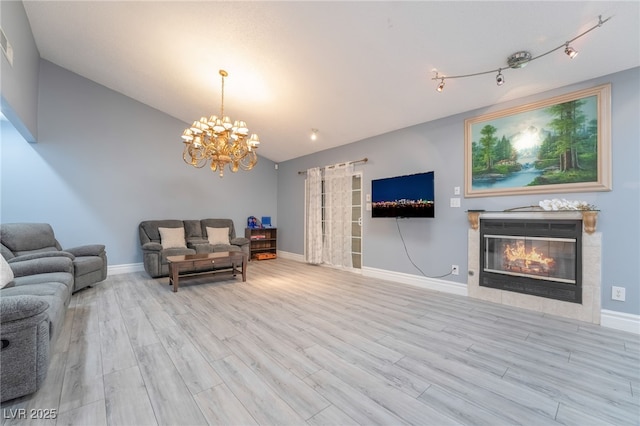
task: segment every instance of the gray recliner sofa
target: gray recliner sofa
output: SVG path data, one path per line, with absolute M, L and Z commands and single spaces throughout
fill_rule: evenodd
M 2 402 L 32 393 L 39 389 L 46 377 L 49 365 L 50 352 L 60 333 L 73 292 L 105 279 L 107 274 L 107 260 L 103 245 L 89 245 L 62 251 L 49 224 L 0 224 L 1 277 L 0 300 L 0 339 L 2 344 L 0 355 L 0 394 Z
M 242 251 L 249 255 L 249 239 L 242 237 L 236 237 L 234 222 L 230 219 L 218 219 L 184 220 L 166 219 L 168 220 L 152 220 L 144 221 L 139 224 L 139 236 L 143 257 L 143 264 L 146 272 L 153 278 L 168 276 L 169 270 L 167 256 L 183 255 L 201 253 L 207 253 L 229 251 Z M 163 246 L 161 237 L 160 228 L 182 228 L 184 232 L 184 245 L 180 247 L 171 247 Z M 212 244 L 207 233 L 207 228 L 228 228 L 228 242 L 221 244 Z
M 5 264 L 13 278 L 6 287 L 0 289 L 0 339 L 2 343 L 0 369 L 0 393 L 2 402 L 35 392 L 41 386 L 47 375 L 51 350 L 60 333 L 65 317 L 66 310 L 70 301 L 74 283 L 73 263 L 69 257 L 59 256 L 27 259 L 20 260 Z
M 73 292 L 77 291 L 92 284 L 102 281 L 107 278 L 107 258 L 104 245 L 98 244 L 85 245 L 71 248 L 63 249 L 55 237 L 52 227 L 46 223 L 9 223 L 0 225 L 0 251 L 2 255 L 10 264 L 15 261 L 45 257 L 65 256 L 71 259 L 74 267 L 74 281 Z

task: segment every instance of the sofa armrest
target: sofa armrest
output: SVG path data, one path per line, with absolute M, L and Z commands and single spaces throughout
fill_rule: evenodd
M 163 248 L 161 244 L 156 242 L 150 242 L 142 245 L 142 248 L 143 252 L 158 252 L 162 251 Z
M 44 273 L 61 272 L 74 273 L 74 269 L 73 262 L 70 258 L 61 256 L 55 257 L 48 257 L 32 259 L 20 261 L 16 261 L 9 263 L 15 277 L 20 277 Z
M 6 296 L 0 298 L 0 317 L 3 324 L 31 318 L 43 313 L 49 307 L 49 303 L 36 296 L 28 295 L 16 295 L 14 296 Z
M 243 246 L 249 244 L 250 240 L 246 238 L 242 237 L 238 237 L 233 239 L 230 241 L 230 244 L 238 246 Z
M 68 258 L 72 260 L 76 258 L 74 255 L 66 251 L 46 251 L 44 252 L 32 253 L 21 255 L 12 258 L 7 262 L 10 263 L 31 260 L 45 258 L 52 258 L 61 257 Z
M 91 245 L 86 245 L 65 249 L 65 251 L 70 253 L 75 256 L 99 256 L 103 254 L 105 250 L 105 246 L 101 244 L 89 244 Z

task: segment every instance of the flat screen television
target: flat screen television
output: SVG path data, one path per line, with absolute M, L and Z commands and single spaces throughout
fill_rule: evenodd
M 435 209 L 434 198 L 434 171 L 372 180 L 372 217 L 377 218 L 383 217 L 400 218 L 434 218 Z

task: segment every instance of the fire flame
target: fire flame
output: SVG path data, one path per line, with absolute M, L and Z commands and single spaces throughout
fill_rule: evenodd
M 509 244 L 505 244 L 504 255 L 506 262 L 507 260 L 506 268 L 509 270 L 515 270 L 527 272 L 542 272 L 546 273 L 555 266 L 555 261 L 553 258 L 547 257 L 542 253 L 538 253 L 535 247 L 532 247 L 530 251 L 527 250 L 523 241 L 517 241 L 514 247 Z

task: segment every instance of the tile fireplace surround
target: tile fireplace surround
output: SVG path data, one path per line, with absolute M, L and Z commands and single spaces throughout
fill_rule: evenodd
M 481 286 L 479 285 L 480 265 L 480 232 L 477 220 L 490 219 L 528 219 L 551 220 L 583 220 L 583 215 L 581 211 L 521 211 L 519 212 L 469 212 L 469 221 L 471 226 L 468 232 L 468 269 L 469 273 L 467 285 L 468 296 L 497 303 L 541 312 L 557 316 L 579 320 L 596 324 L 600 324 L 601 316 L 601 233 L 595 232 L 593 228 L 587 229 L 589 233 L 583 228 L 582 237 L 582 303 L 578 304 Z

